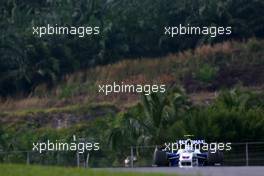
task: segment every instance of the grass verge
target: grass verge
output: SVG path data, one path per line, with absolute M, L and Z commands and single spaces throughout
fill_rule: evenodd
M 142 173 L 138 173 L 120 172 L 102 171 L 104 170 L 98 171 L 99 170 L 85 169 L 72 168 L 54 167 L 33 166 L 17 165 L 9 165 L 3 164 L 5 165 L 0 165 L 0 170 L 1 176 L 164 176 L 169 174 L 164 174 Z

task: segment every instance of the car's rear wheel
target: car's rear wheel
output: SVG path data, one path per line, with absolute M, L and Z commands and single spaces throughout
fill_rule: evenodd
M 160 167 L 165 166 L 169 166 L 169 163 L 167 153 L 164 151 L 159 150 L 156 148 L 154 152 L 153 161 L 154 161 L 154 165 Z
M 212 166 L 219 165 L 223 165 L 223 159 L 224 161 L 223 152 L 217 151 L 215 153 L 209 152 L 208 153 L 207 165 Z

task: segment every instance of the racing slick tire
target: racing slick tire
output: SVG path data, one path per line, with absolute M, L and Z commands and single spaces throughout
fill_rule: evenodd
M 215 153 L 209 152 L 208 153 L 207 165 L 212 166 L 219 165 L 223 165 L 223 159 L 224 161 L 223 152 L 217 151 Z
M 164 151 L 159 150 L 156 148 L 154 152 L 153 161 L 155 166 L 161 167 L 164 166 L 169 166 L 169 163 L 167 153 Z

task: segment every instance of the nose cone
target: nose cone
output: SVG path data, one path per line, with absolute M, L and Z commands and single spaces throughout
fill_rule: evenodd
M 192 153 L 190 153 L 184 152 L 186 153 L 182 153 L 180 159 L 183 160 L 191 160 L 192 158 Z

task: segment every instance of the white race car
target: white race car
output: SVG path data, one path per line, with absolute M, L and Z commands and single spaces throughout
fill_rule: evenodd
M 223 153 L 219 151 L 213 152 L 213 153 L 209 151 L 203 152 L 200 151 L 200 149 L 195 149 L 186 145 L 184 149 L 180 149 L 176 152 L 172 152 L 164 150 L 164 148 L 160 148 L 156 147 L 154 154 L 153 161 L 154 159 L 154 166 L 169 166 L 188 167 L 200 166 L 213 165 L 222 165 L 223 163 Z

